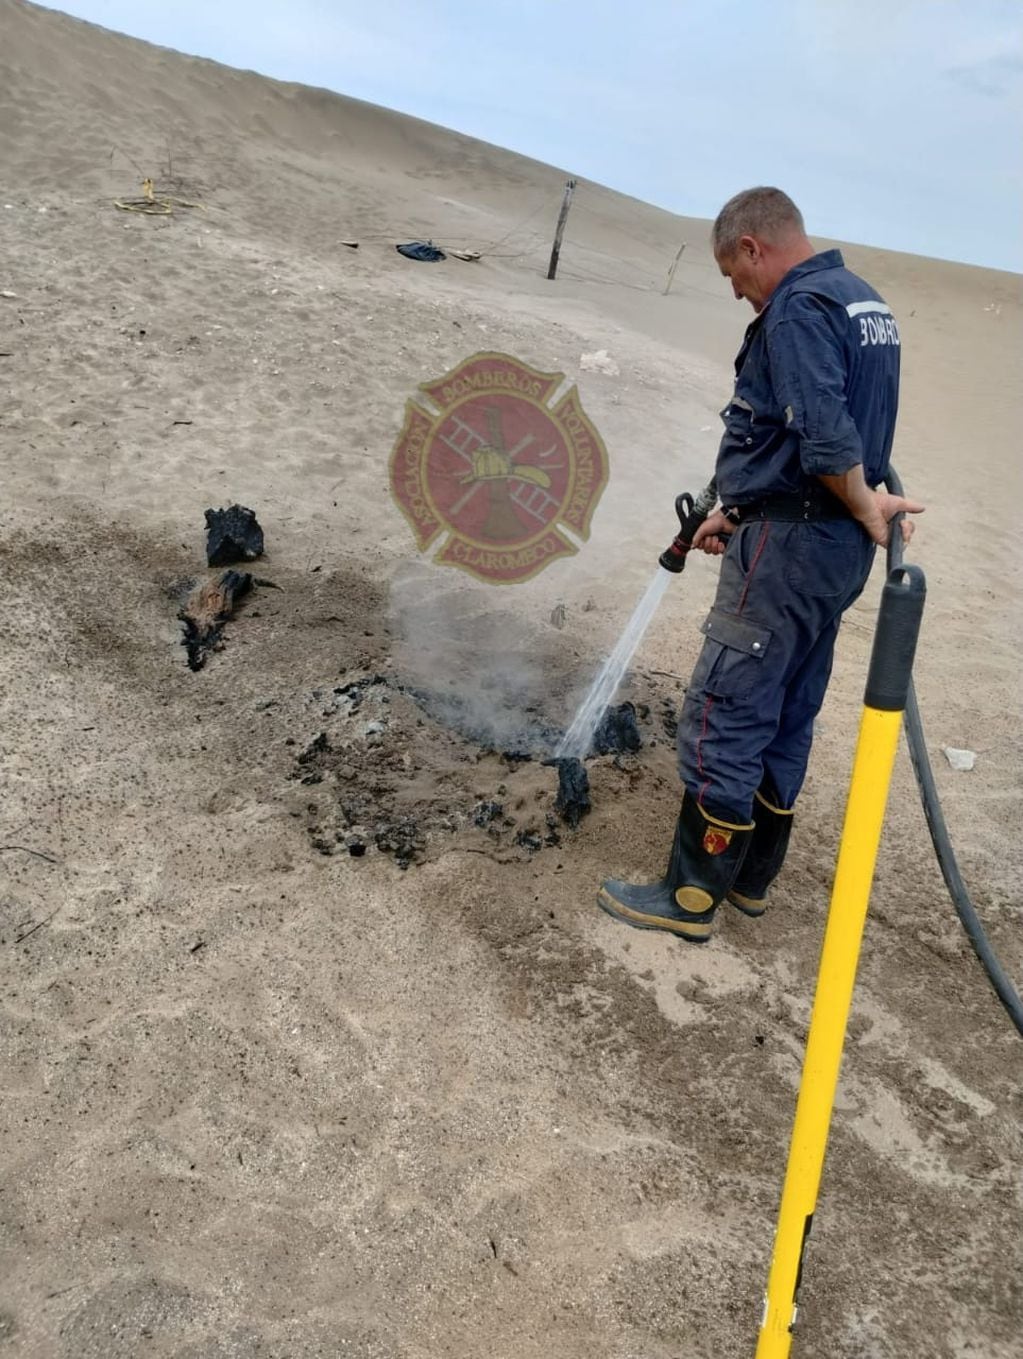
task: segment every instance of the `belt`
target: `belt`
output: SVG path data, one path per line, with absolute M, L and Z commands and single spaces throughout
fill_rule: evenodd
M 736 506 L 726 511 L 726 516 L 737 524 L 753 519 L 790 522 L 845 519 L 853 517 L 847 507 L 830 493 L 808 490 L 803 492 L 781 493 L 767 496 L 759 500 Z

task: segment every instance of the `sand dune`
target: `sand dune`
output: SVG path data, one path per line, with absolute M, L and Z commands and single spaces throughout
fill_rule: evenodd
M 729 915 L 704 951 L 619 928 L 594 907 L 594 885 L 608 872 L 643 877 L 663 859 L 677 795 L 669 728 L 714 584 L 714 562 L 693 562 L 660 609 L 623 692 L 645 712 L 639 756 L 590 763 L 594 810 L 574 833 L 553 819 L 553 771 L 496 754 L 452 724 L 450 700 L 503 743 L 566 718 L 639 597 L 673 528 L 672 498 L 710 474 L 732 357 L 747 318 L 715 272 L 704 222 L 682 219 L 586 182 L 577 189 L 556 284 L 542 277 L 565 172 L 365 104 L 158 49 L 13 0 L 0 0 L 0 581 L 0 940 L 5 951 L 1 1006 L 0 1352 L 28 1356 L 310 1357 L 720 1359 L 752 1353 L 882 570 L 846 623 L 783 892 L 762 922 Z M 904 751 L 896 773 L 794 1353 L 841 1359 L 1006 1359 L 1019 1353 L 1020 1047 L 946 900 Z M 940 789 L 966 880 L 1008 969 L 1020 980 L 1019 544 L 1005 510 L 1019 502 L 1019 277 L 849 245 L 847 255 L 893 302 L 904 335 L 905 397 L 895 461 L 907 486 L 929 504 L 912 549 L 930 588 L 916 680 Z M 388 492 L 387 459 L 414 389 L 478 350 L 499 350 L 573 381 L 608 447 L 612 475 L 584 549 L 524 585 L 499 590 L 422 561 Z M 237 501 L 255 508 L 268 538 L 259 587 L 201 673 L 187 671 L 176 614 L 183 589 L 203 576 L 203 509 Z M 202 207 L 150 218 L 115 209 L 146 177 Z M 483 252 L 479 263 L 413 264 L 394 252 L 396 241 L 426 239 Z M 975 749 L 973 772 L 949 769 L 941 745 Z M 605 348 L 618 375 L 583 368 L 581 356 Z M 681 241 L 689 242 L 668 297 L 665 276 Z M 502 813 L 478 826 L 474 809 L 493 801 Z

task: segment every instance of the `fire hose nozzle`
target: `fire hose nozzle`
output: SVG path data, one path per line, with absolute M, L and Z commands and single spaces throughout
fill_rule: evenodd
M 677 574 L 684 569 L 686 558 L 692 546 L 692 541 L 699 527 L 709 515 L 717 501 L 716 483 L 713 479 L 695 498 L 687 492 L 677 495 L 675 502 L 675 509 L 680 525 L 679 532 L 658 559 L 659 565 L 668 571 Z

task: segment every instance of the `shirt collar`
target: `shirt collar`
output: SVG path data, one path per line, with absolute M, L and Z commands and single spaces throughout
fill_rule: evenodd
M 844 267 L 844 259 L 840 250 L 832 249 L 817 253 L 790 269 L 775 288 L 761 312 L 757 314 L 747 327 L 744 344 L 748 343 L 757 328 L 764 320 L 770 307 L 784 290 L 800 278 L 821 270 Z
M 775 289 L 769 302 L 784 289 L 800 278 L 812 273 L 827 269 L 844 267 L 844 260 L 840 250 L 836 249 L 830 249 L 816 254 L 796 265 L 784 276 Z

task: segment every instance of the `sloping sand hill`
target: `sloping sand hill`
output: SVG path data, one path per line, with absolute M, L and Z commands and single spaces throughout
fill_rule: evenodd
M 618 927 L 593 904 L 602 876 L 650 876 L 666 856 L 678 796 L 670 729 L 718 567 L 702 557 L 670 589 L 622 693 L 640 707 L 641 752 L 590 762 L 594 810 L 574 832 L 553 817 L 554 771 L 513 756 L 543 725 L 562 726 L 641 595 L 673 530 L 672 498 L 708 479 L 745 312 L 715 271 L 703 222 L 684 220 L 585 182 L 576 193 L 556 283 L 543 276 L 565 173 L 381 109 L 154 48 L 13 0 L 0 0 L 0 710 L 0 1128 L 0 1354 L 49 1358 L 285 1359 L 730 1359 L 753 1351 L 882 571 L 845 625 L 789 866 L 764 920 L 725 915 L 705 950 Z M 904 750 L 896 771 L 794 1352 L 829 1359 L 1006 1359 L 1020 1354 L 1020 1044 L 970 951 L 942 886 Z M 908 489 L 928 503 L 912 548 L 930 587 L 916 678 L 940 791 L 966 879 L 1006 966 L 1021 979 L 1018 457 L 1020 278 L 850 245 L 846 255 L 894 304 L 904 337 L 905 399 L 895 460 Z M 422 560 L 388 490 L 387 463 L 409 396 L 477 350 L 503 351 L 574 382 L 609 451 L 611 478 L 584 548 L 523 586 L 495 588 Z M 268 538 L 258 587 L 201 673 L 186 669 L 176 615 L 182 591 L 204 575 L 203 509 L 235 502 L 255 508 Z M 195 207 L 155 217 L 116 209 L 146 177 Z M 395 242 L 428 238 L 484 257 L 427 266 L 398 256 Z M 944 745 L 976 750 L 976 768 L 955 773 L 939 753 Z M 617 374 L 580 363 L 603 348 Z M 667 297 L 668 265 L 689 242 Z

